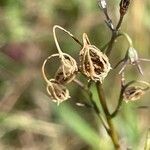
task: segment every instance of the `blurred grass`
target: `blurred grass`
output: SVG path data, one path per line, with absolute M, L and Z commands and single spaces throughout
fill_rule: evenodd
M 92 43 L 99 47 L 106 43 L 110 38 L 110 33 L 104 22 L 104 16 L 97 6 L 97 1 L 88 0 L 88 1 L 71 0 L 67 2 L 64 0 L 42 0 L 44 1 L 36 0 L 1 0 L 0 3 L 0 98 L 0 149 L 21 150 L 25 149 L 38 150 L 39 149 L 72 150 L 78 149 L 83 150 L 99 149 L 96 145 L 101 147 L 101 149 L 107 150 L 112 149 L 110 140 L 100 123 L 94 115 L 88 109 L 77 107 L 74 102 L 80 101 L 84 98 L 87 98 L 83 92 L 73 84 L 69 85 L 72 97 L 60 107 L 55 107 L 54 105 L 45 94 L 45 84 L 41 75 L 41 66 L 44 59 L 49 55 L 57 52 L 52 35 L 52 25 L 58 24 L 69 30 L 82 40 L 82 33 L 87 32 Z M 119 115 L 114 121 L 116 127 L 120 135 L 121 142 L 123 146 L 129 145 L 131 148 L 139 150 L 143 149 L 146 138 L 146 134 L 150 123 L 149 112 L 150 114 L 149 92 L 139 101 L 129 104 L 124 103 Z M 135 47 L 138 51 L 141 57 L 150 58 L 150 45 L 149 41 L 150 37 L 150 0 L 141 1 L 137 0 L 131 2 L 130 9 L 123 22 L 122 29 L 132 37 Z M 116 74 L 118 70 L 110 73 L 104 82 L 105 91 L 107 96 L 107 102 L 112 112 L 117 103 L 117 99 L 119 92 L 119 78 Z M 110 60 L 113 67 L 124 55 L 126 50 L 127 44 L 124 39 L 120 38 L 116 43 Z M 64 34 L 60 34 L 59 37 L 62 48 L 66 52 L 78 58 L 79 47 Z M 148 63 L 141 63 L 144 73 L 143 77 L 138 74 L 136 70 L 129 67 L 127 74 L 127 80 L 138 79 L 149 81 L 150 73 Z M 119 0 L 114 1 L 108 1 L 110 14 L 113 18 L 114 22 L 118 17 L 118 6 Z M 52 72 L 56 69 L 52 63 L 48 65 L 49 72 Z M 95 99 L 98 105 L 96 90 L 92 87 Z M 145 105 L 149 107 L 145 109 L 139 109 L 136 107 Z
M 62 106 L 59 107 L 61 108 L 57 108 L 57 110 L 59 113 L 59 114 L 66 123 L 67 124 L 72 128 L 70 129 L 74 129 L 72 130 L 77 133 L 80 137 L 81 138 L 83 139 L 88 143 L 95 149 L 99 149 L 100 147 L 100 142 L 99 135 L 89 126 L 88 122 L 85 122 L 70 106 L 64 105 Z

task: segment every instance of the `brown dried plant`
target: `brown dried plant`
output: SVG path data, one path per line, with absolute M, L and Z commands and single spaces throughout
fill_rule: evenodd
M 42 68 L 43 77 L 47 84 L 47 91 L 53 101 L 59 104 L 64 101 L 70 98 L 69 90 L 65 87 L 73 81 L 80 87 L 88 93 L 91 104 L 86 104 L 85 102 L 81 103 L 77 103 L 78 106 L 86 106 L 92 108 L 96 113 L 100 119 L 103 125 L 111 139 L 115 149 L 121 149 L 121 145 L 119 141 L 119 137 L 117 132 L 112 121 L 113 118 L 118 115 L 118 114 L 124 99 L 127 102 L 132 102 L 141 98 L 141 96 L 145 94 L 150 88 L 150 84 L 145 81 L 131 81 L 126 83 L 126 80 L 124 75 L 125 69 L 127 64 L 136 65 L 140 73 L 143 74 L 143 72 L 139 63 L 141 61 L 150 61 L 148 60 L 139 58 L 136 50 L 133 46 L 132 40 L 127 33 L 121 32 L 120 29 L 123 19 L 129 7 L 130 0 L 121 0 L 120 5 L 120 17 L 116 26 L 115 27 L 108 13 L 107 8 L 107 4 L 105 0 L 99 0 L 99 5 L 104 13 L 106 19 L 105 21 L 110 30 L 111 30 L 112 34 L 110 41 L 104 47 L 101 52 L 95 45 L 91 44 L 88 37 L 86 33 L 83 34 L 83 43 L 78 40 L 75 36 L 65 29 L 60 26 L 56 25 L 53 28 L 53 33 L 54 39 L 58 53 L 52 55 L 47 58 L 44 62 Z M 120 82 L 121 88 L 117 106 L 111 114 L 106 101 L 106 97 L 103 88 L 103 81 L 111 69 L 111 66 L 109 61 L 111 52 L 112 52 L 115 41 L 119 36 L 123 36 L 127 41 L 129 45 L 128 49 L 124 58 L 118 62 L 114 69 L 122 64 L 121 69 L 118 74 L 121 78 Z M 60 29 L 66 33 L 76 42 L 82 47 L 79 53 L 80 63 L 77 64 L 76 60 L 66 53 L 63 53 L 58 42 L 56 34 L 56 29 Z M 60 61 L 60 65 L 55 74 L 50 80 L 45 73 L 45 66 L 48 60 L 53 59 L 51 58 L 56 58 Z M 90 89 L 90 83 L 94 83 L 97 88 L 100 103 L 101 103 L 102 110 L 99 108 L 93 99 L 93 94 Z M 77 73 L 83 74 L 89 82 L 88 86 L 85 85 L 80 81 L 76 79 Z M 103 110 L 104 116 L 101 113 Z
M 83 36 L 83 47 L 79 54 L 80 58 L 81 65 L 80 67 L 83 74 L 85 75 L 90 79 L 94 81 L 100 81 L 102 84 L 102 82 L 107 75 L 111 68 L 109 61 L 107 56 L 100 51 L 96 46 L 90 44 L 90 42 L 86 33 L 84 33 Z

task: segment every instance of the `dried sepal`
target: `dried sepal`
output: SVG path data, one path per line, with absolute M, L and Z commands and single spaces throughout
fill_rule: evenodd
M 61 84 L 59 83 L 54 79 L 50 79 L 48 84 L 47 85 L 47 91 L 50 96 L 52 100 L 52 101 L 56 102 L 58 105 L 62 102 L 70 98 L 69 92 L 67 88 Z
M 134 101 L 140 99 L 143 94 L 144 96 L 145 91 L 141 88 L 137 86 L 133 86 L 126 88 L 126 89 L 123 94 L 123 96 L 126 102 L 130 101 Z
M 58 69 L 55 75 L 55 78 L 59 83 L 64 84 L 71 82 L 76 76 L 76 74 L 78 70 L 77 64 L 75 60 L 76 59 L 73 59 L 70 55 L 63 53 L 63 58 L 61 62 L 61 65 Z
M 107 75 L 111 68 L 109 61 L 107 56 L 100 51 L 96 46 L 90 44 L 90 42 L 86 33 L 84 33 L 83 36 L 83 46 L 82 51 L 81 49 L 79 56 L 80 54 L 80 60 L 81 64 L 80 69 L 84 75 L 85 75 L 92 80 L 96 82 L 96 81 L 100 81 L 102 84 L 102 82 Z

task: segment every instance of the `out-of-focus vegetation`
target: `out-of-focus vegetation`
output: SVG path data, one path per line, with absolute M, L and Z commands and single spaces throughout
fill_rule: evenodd
M 52 53 L 57 53 L 52 34 L 52 28 L 54 24 L 58 24 L 69 30 L 80 39 L 82 39 L 82 33 L 85 32 L 89 35 L 90 40 L 99 48 L 105 44 L 110 38 L 110 33 L 104 22 L 104 17 L 97 4 L 97 0 L 79 1 L 81 0 L 72 0 L 68 1 L 64 0 L 0 0 L 0 149 L 3 150 L 42 150 L 88 150 L 100 148 L 106 150 L 113 149 L 111 141 L 97 117 L 87 108 L 75 106 L 75 103 L 87 98 L 84 92 L 81 91 L 78 86 L 72 83 L 68 86 L 71 91 L 71 98 L 56 108 L 56 103 L 52 103 L 47 95 L 45 88 L 45 84 L 41 75 L 41 66 L 45 58 Z M 143 98 L 138 101 L 131 103 L 124 103 L 121 108 L 119 116 L 113 120 L 119 135 L 123 147 L 127 146 L 133 149 L 140 150 L 144 148 L 144 144 L 146 140 L 146 135 L 150 124 L 150 120 L 149 116 L 150 110 L 149 94 L 146 94 Z M 130 8 L 122 24 L 122 29 L 130 35 L 134 42 L 134 46 L 138 51 L 140 57 L 150 58 L 150 0 L 137 0 L 131 2 Z M 109 108 L 113 111 L 117 103 L 117 98 L 119 94 L 119 86 L 120 78 L 116 75 L 117 71 L 111 72 L 105 80 L 104 84 L 107 95 L 107 101 Z M 58 38 L 65 53 L 66 52 L 77 58 L 80 47 L 66 35 L 60 33 Z M 126 40 L 119 38 L 114 47 L 110 62 L 114 65 L 123 57 L 126 51 L 127 45 Z M 149 81 L 150 73 L 148 63 L 141 63 L 144 73 L 143 77 L 135 70 L 129 67 L 127 72 L 128 76 L 128 80 L 133 79 L 140 79 Z M 118 5 L 119 0 L 114 1 L 108 1 L 109 11 L 114 23 L 118 19 L 119 13 Z M 47 67 L 51 74 L 56 69 L 53 61 Z M 94 98 L 97 99 L 96 89 L 93 87 Z

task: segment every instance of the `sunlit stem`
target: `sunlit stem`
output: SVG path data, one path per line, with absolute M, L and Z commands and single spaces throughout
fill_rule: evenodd
M 119 32 L 118 37 L 121 36 L 125 37 L 125 38 L 127 41 L 129 45 L 129 47 L 133 47 L 133 43 L 131 38 L 127 33 L 123 32 Z

